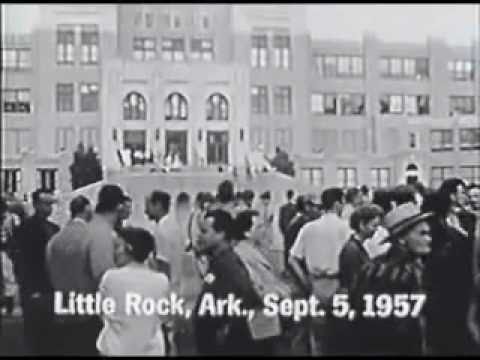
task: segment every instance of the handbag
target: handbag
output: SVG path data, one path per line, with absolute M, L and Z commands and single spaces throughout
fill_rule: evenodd
M 273 316 L 269 316 L 265 315 L 263 311 L 256 311 L 254 317 L 247 319 L 247 324 L 251 335 L 253 340 L 264 340 L 270 338 L 279 336 L 282 334 L 282 330 L 280 322 L 280 319 L 278 315 Z

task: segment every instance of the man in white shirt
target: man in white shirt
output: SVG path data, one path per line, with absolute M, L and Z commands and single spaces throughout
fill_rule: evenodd
M 166 258 L 167 250 L 167 243 L 161 231 L 164 223 L 170 210 L 171 202 L 171 198 L 169 194 L 163 191 L 155 190 L 146 198 L 145 205 L 145 213 L 149 220 L 153 221 L 153 226 L 149 227 L 149 230 L 153 233 L 155 240 L 155 250 L 154 254 L 155 262 L 155 268 L 159 271 L 164 273 L 170 276 L 170 271 L 167 256 Z
M 305 225 L 300 231 L 290 251 L 290 257 L 289 261 L 293 271 L 308 291 L 313 292 L 325 309 L 328 302 L 339 286 L 339 256 L 342 248 L 348 239 L 351 231 L 347 222 L 340 218 L 345 199 L 341 188 L 329 188 L 322 193 L 321 199 L 326 212 L 322 217 Z M 315 345 L 314 354 L 326 353 L 325 318 L 319 318 L 314 325 Z M 306 274 L 303 268 L 303 260 L 306 266 Z

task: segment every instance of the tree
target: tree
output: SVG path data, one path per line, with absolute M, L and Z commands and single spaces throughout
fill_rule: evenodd
M 292 177 L 295 175 L 294 164 L 289 158 L 289 155 L 279 147 L 276 147 L 276 152 L 275 156 L 270 162 L 271 166 L 273 167 L 279 172 Z
M 79 142 L 77 149 L 73 155 L 74 160 L 70 167 L 72 187 L 74 190 L 79 188 L 99 181 L 103 178 L 101 161 L 98 157 L 98 155 L 91 145 L 86 153 L 83 143 Z

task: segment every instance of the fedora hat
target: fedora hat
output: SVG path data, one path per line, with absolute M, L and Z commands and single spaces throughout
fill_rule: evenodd
M 389 230 L 390 238 L 397 236 L 405 231 L 410 229 L 419 223 L 428 219 L 432 217 L 434 213 L 428 212 L 421 212 L 420 208 L 412 203 L 407 203 L 399 206 L 390 211 L 385 217 L 384 222 L 385 227 Z

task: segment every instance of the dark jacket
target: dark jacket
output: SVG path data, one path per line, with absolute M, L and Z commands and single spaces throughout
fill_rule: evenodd
M 444 219 L 437 217 L 430 221 L 432 240 L 432 250 L 426 260 L 425 279 L 428 301 L 426 305 L 427 323 L 427 333 L 429 346 L 438 354 L 465 354 L 469 343 L 469 337 L 466 325 L 466 320 L 471 292 L 473 286 L 472 263 L 472 252 L 473 246 L 466 235 L 446 224 Z
M 279 226 L 282 234 L 285 238 L 287 230 L 291 220 L 295 217 L 297 210 L 297 209 L 295 205 L 296 204 L 288 203 L 281 206 L 279 212 Z
M 18 229 L 15 235 L 19 250 L 19 269 L 20 277 L 19 281 L 23 295 L 29 295 L 38 292 L 44 294 L 48 294 L 53 290 L 49 278 L 46 263 L 46 248 L 48 243 L 52 236 L 61 229 L 54 223 L 34 215 L 25 220 Z
M 357 312 L 356 320 L 353 324 L 355 342 L 354 347 L 357 355 L 421 355 L 424 336 L 420 318 L 409 317 L 403 318 L 396 318 L 393 313 L 388 317 L 384 318 L 376 317 L 372 318 L 361 316 L 365 308 L 364 294 L 370 294 L 375 297 L 381 294 L 391 295 L 392 303 L 394 294 L 423 294 L 422 277 L 423 268 L 421 262 L 404 248 L 395 243 L 388 253 L 365 264 L 349 290 L 352 306 Z
M 353 234 L 342 249 L 339 258 L 339 274 L 340 286 L 347 289 L 351 286 L 355 276 L 359 273 L 362 268 L 370 259 L 368 255 L 361 242 Z
M 253 340 L 248 329 L 246 319 L 242 317 L 216 316 L 211 316 L 207 313 L 203 316 L 199 316 L 200 305 L 204 296 L 208 293 L 212 294 L 215 300 L 228 298 L 228 294 L 232 294 L 237 298 L 242 300 L 242 308 L 247 309 L 257 308 L 262 305 L 262 301 L 257 294 L 250 280 L 247 270 L 238 256 L 230 246 L 225 246 L 214 254 L 210 260 L 208 273 L 213 274 L 214 280 L 210 283 L 205 282 L 195 307 L 194 316 L 194 325 L 198 354 L 209 355 L 245 355 L 262 354 L 261 346 Z

